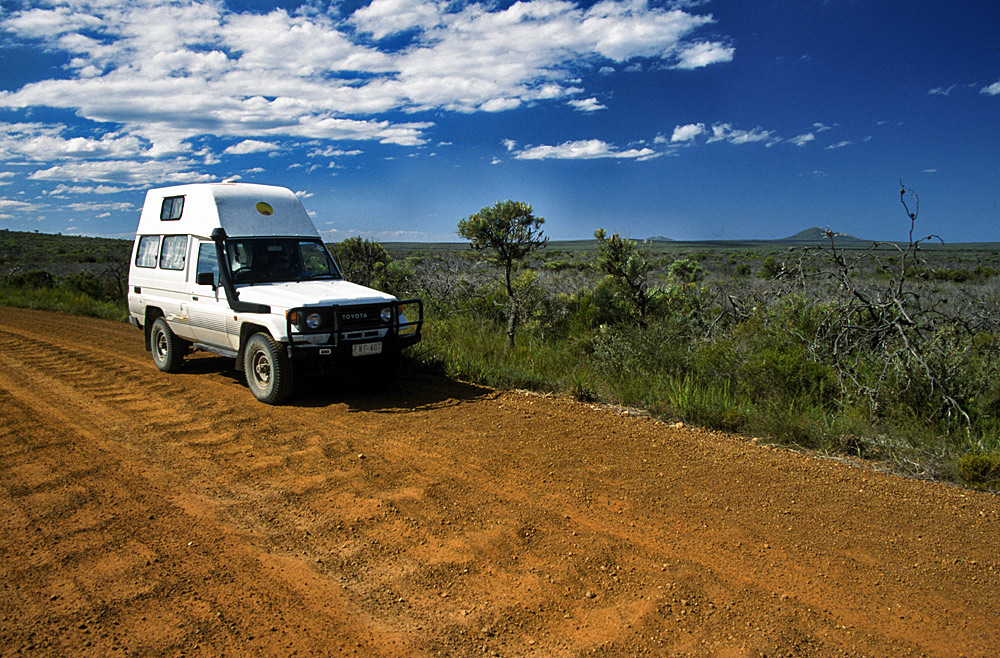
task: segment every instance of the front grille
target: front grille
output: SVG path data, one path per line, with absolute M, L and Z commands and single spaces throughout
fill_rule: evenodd
M 363 340 L 383 337 L 385 330 L 381 329 L 368 329 L 370 330 L 342 332 L 340 337 L 345 340 L 355 341 L 356 340 Z
M 362 306 L 346 306 L 338 307 L 339 319 L 338 325 L 341 332 L 350 332 L 373 328 L 383 328 L 386 324 L 381 319 L 380 314 L 385 305 L 364 305 Z

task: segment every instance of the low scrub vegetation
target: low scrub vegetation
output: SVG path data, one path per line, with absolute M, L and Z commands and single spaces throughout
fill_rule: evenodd
M 12 306 L 42 310 L 51 310 L 76 315 L 80 315 L 112 320 L 126 320 L 127 308 L 124 298 L 124 284 L 111 278 L 103 278 L 88 271 L 80 271 L 58 278 L 46 270 L 30 270 L 11 273 L 0 281 L 0 305 Z
M 55 286 L 44 288 L 9 285 L 0 285 L 0 305 L 41 310 L 50 310 L 75 315 L 86 316 L 118 321 L 125 321 L 127 314 L 124 302 L 95 299 L 86 293 L 75 290 L 67 286 Z
M 450 246 L 384 245 L 355 237 L 332 247 L 353 279 L 370 282 L 399 296 L 419 295 L 426 303 L 425 340 L 410 350 L 411 361 L 453 377 L 503 388 L 520 388 L 642 408 L 663 419 L 737 432 L 770 442 L 871 461 L 912 476 L 956 481 L 989 491 L 1000 489 L 1000 255 L 994 247 L 957 249 L 913 234 L 917 223 L 916 196 L 904 188 L 900 196 L 911 232 L 906 242 L 877 244 L 846 240 L 829 231 L 826 242 L 786 246 L 764 243 L 737 245 L 641 243 L 596 230 L 597 242 L 546 244 L 535 219 L 531 247 L 508 261 L 480 250 Z M 0 303 L 120 319 L 125 316 L 122 262 L 66 273 L 8 267 L 0 287 Z
M 981 488 L 996 488 L 1000 458 L 1000 317 L 996 289 L 995 251 L 973 254 L 948 250 L 929 237 L 915 238 L 916 196 L 904 187 L 899 195 L 911 230 L 907 242 L 841 246 L 831 231 L 826 242 L 770 253 L 760 247 L 711 253 L 674 251 L 671 258 L 661 250 L 597 230 L 597 253 L 588 252 L 590 267 L 575 267 L 577 254 L 545 254 L 520 272 L 521 341 L 515 349 L 503 347 L 504 299 L 495 283 L 496 274 L 473 258 L 452 253 L 441 255 L 438 268 L 415 268 L 412 286 L 429 301 L 433 321 L 415 354 L 450 374 L 490 385 L 569 393 L 581 400 L 602 400 L 646 409 L 659 417 L 762 437 L 767 441 L 879 462 L 914 477 L 958 480 Z

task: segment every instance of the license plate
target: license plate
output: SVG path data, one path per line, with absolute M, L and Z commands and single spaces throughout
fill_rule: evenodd
M 374 342 L 372 343 L 366 343 L 354 344 L 352 347 L 352 355 L 353 357 L 382 354 L 382 342 Z

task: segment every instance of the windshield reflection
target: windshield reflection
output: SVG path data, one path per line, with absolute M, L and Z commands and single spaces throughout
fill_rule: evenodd
M 251 239 L 231 239 L 226 242 L 228 263 L 234 284 L 247 284 L 281 282 L 321 279 L 342 279 L 342 275 L 321 241 L 295 238 L 255 238 Z

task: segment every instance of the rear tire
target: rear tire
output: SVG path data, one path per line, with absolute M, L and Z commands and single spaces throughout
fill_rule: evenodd
M 266 333 L 254 333 L 246 344 L 243 367 L 248 386 L 255 399 L 267 404 L 278 404 L 287 398 L 292 390 L 292 364 L 283 346 Z
M 163 317 L 155 319 L 150 331 L 150 345 L 154 363 L 160 371 L 173 373 L 180 370 L 186 348 L 184 341 L 175 335 Z

